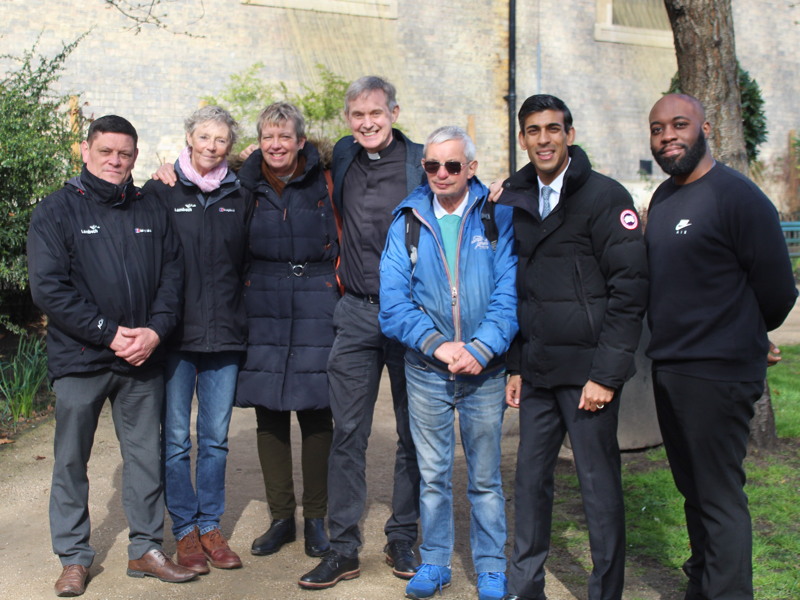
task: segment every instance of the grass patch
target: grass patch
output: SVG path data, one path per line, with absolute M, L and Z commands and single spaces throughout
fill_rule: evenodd
M 768 369 L 768 383 L 770 388 L 778 435 L 782 438 L 800 438 L 800 345 L 781 346 L 781 353 L 782 359 L 780 363 Z
M 800 346 L 782 347 L 783 361 L 768 371 L 779 441 L 776 451 L 752 451 L 744 463 L 749 478 L 745 490 L 749 497 L 753 528 L 753 558 L 755 597 L 761 600 L 784 600 L 800 597 L 800 510 L 797 505 L 800 494 Z M 654 589 L 670 598 L 674 592 L 681 596 L 687 580 L 679 569 L 690 553 L 683 509 L 683 499 L 675 487 L 663 447 L 646 451 L 623 454 L 623 485 L 625 494 L 628 548 L 627 557 L 628 581 L 626 588 L 630 598 L 638 598 L 635 579 L 642 580 L 651 591 L 640 596 L 650 598 Z M 556 576 L 582 590 L 591 569 L 588 538 L 574 466 L 570 461 L 559 460 L 556 473 L 556 496 L 554 507 L 550 568 Z

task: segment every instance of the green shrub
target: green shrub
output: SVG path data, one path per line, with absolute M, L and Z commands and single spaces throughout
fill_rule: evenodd
M 20 57 L 2 56 L 14 66 L 0 80 L 0 192 L 0 324 L 18 332 L 18 325 L 24 321 L 31 306 L 27 285 L 27 269 L 25 247 L 30 215 L 37 201 L 60 187 L 67 178 L 79 171 L 81 160 L 72 148 L 80 139 L 81 120 L 76 109 L 71 120 L 67 96 L 56 96 L 51 89 L 59 76 L 65 61 L 84 36 L 65 46 L 53 59 L 36 55 L 36 45 Z
M 240 150 L 257 141 L 255 127 L 260 112 L 271 103 L 281 100 L 289 102 L 297 106 L 305 118 L 306 124 L 306 136 L 316 142 L 325 141 L 333 142 L 350 132 L 343 118 L 344 96 L 349 83 L 344 79 L 321 64 L 316 65 L 317 75 L 321 84 L 313 88 L 305 84 L 301 85 L 301 92 L 295 94 L 282 82 L 275 84 L 265 81 L 258 73 L 264 69 L 264 64 L 259 62 L 240 72 L 232 75 L 228 84 L 218 96 L 205 96 L 201 98 L 205 103 L 219 105 L 227 109 L 240 124 L 242 136 L 231 154 L 238 154 Z
M 4 413 L 15 423 L 21 419 L 31 417 L 35 409 L 35 400 L 38 393 L 47 376 L 47 358 L 44 340 L 34 335 L 22 334 L 19 339 L 17 350 L 8 362 L 0 362 L 0 393 L 4 398 Z

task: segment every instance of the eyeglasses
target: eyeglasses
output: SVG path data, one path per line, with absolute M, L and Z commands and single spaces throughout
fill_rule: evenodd
M 423 160 L 423 167 L 426 172 L 430 174 L 436 174 L 439 170 L 441 166 L 444 166 L 448 173 L 452 175 L 458 175 L 463 167 L 467 165 L 467 163 L 461 163 L 457 161 L 447 161 L 443 163 L 431 160 Z

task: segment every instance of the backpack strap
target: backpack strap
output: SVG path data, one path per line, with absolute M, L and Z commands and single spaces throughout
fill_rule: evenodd
M 405 221 L 405 244 L 413 268 L 416 264 L 418 257 L 418 248 L 421 224 L 414 214 L 412 208 L 408 207 L 403 209 Z
M 495 218 L 495 208 L 496 204 L 485 199 L 481 211 L 481 220 L 483 224 L 485 236 L 490 243 L 492 251 L 496 251 L 497 244 L 499 233 Z

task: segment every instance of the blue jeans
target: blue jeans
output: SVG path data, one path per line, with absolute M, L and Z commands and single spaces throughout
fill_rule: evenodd
M 228 433 L 241 354 L 236 352 L 201 353 L 193 352 L 173 352 L 167 355 L 165 375 L 166 387 L 163 425 L 164 447 L 164 473 L 166 505 L 173 522 L 172 530 L 176 540 L 180 540 L 197 526 L 201 535 L 218 528 L 225 502 L 225 474 L 228 449 Z M 196 389 L 198 401 L 198 413 L 196 422 L 197 452 L 195 477 L 196 491 L 191 478 L 191 446 L 190 427 L 192 400 Z
M 506 572 L 504 549 L 506 538 L 505 503 L 500 473 L 502 420 L 505 408 L 504 394 L 505 376 L 502 372 L 493 376 L 460 377 L 452 381 L 420 364 L 406 361 L 406 372 L 411 430 L 416 448 L 421 477 L 420 492 L 420 513 L 423 542 L 420 547 L 422 562 L 444 567 L 450 564 L 454 541 L 452 478 L 455 443 L 455 411 L 458 410 L 461 438 L 468 469 L 468 497 L 471 506 L 470 539 L 474 568 L 479 573 L 490 571 Z

